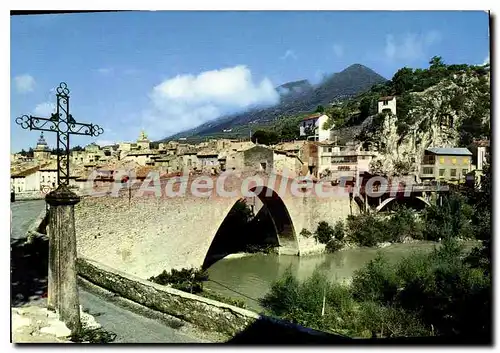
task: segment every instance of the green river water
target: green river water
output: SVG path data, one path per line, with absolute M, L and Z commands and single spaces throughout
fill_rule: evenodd
M 299 280 L 303 280 L 310 276 L 317 266 L 334 281 L 345 281 L 352 277 L 353 273 L 375 257 L 378 252 L 385 254 L 389 261 L 396 261 L 402 257 L 413 252 L 423 251 L 428 252 L 440 244 L 432 242 L 414 242 L 416 243 L 395 244 L 382 248 L 359 248 L 343 250 L 332 254 L 323 254 L 299 257 L 295 256 L 287 256 L 256 254 L 235 258 L 227 258 L 220 260 L 211 266 L 208 270 L 210 280 L 204 283 L 204 287 L 225 296 L 243 300 L 249 309 L 260 312 L 262 309 L 256 299 L 263 297 L 268 291 L 272 282 L 279 278 L 289 266 Z M 464 244 L 468 250 L 479 243 L 477 242 L 468 242 Z

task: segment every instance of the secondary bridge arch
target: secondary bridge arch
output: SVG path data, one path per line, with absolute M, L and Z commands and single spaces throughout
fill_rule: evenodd
M 396 203 L 405 205 L 409 205 L 414 208 L 421 209 L 431 205 L 425 198 L 418 196 L 413 197 L 401 197 L 403 198 L 392 197 L 385 199 L 380 205 L 376 207 L 375 211 L 376 213 L 385 211 L 387 210 Z

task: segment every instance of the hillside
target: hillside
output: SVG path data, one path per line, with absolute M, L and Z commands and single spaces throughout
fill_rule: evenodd
M 374 161 L 372 167 L 376 171 L 383 174 L 404 174 L 418 171 L 420 159 L 425 149 L 431 147 L 468 147 L 474 154 L 474 140 L 490 139 L 491 90 L 489 66 L 447 65 L 442 62 L 440 57 L 435 57 L 431 60 L 429 69 L 420 69 L 414 70 L 407 68 L 400 69 L 378 92 L 367 92 L 365 96 L 373 95 L 374 100 L 380 94 L 398 96 L 396 115 L 376 114 L 370 120 L 366 119 L 357 138 L 367 147 L 377 148 L 384 156 Z M 347 129 L 355 130 L 355 126 Z
M 233 129 L 232 138 L 236 135 L 247 136 L 248 131 L 254 127 L 271 124 L 280 117 L 294 116 L 312 111 L 319 105 L 328 106 L 331 102 L 348 99 L 370 89 L 373 85 L 384 83 L 386 79 L 369 68 L 359 64 L 354 64 L 340 72 L 327 76 L 320 84 L 313 86 L 306 80 L 290 82 L 276 88 L 282 97 L 279 104 L 272 107 L 260 109 L 254 109 L 247 112 L 223 117 L 199 126 L 193 129 L 179 133 L 163 139 L 163 141 L 185 137 L 198 137 L 220 135 L 224 129 Z

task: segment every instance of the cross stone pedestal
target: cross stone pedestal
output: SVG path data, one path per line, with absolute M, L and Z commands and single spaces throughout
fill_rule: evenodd
M 80 201 L 80 197 L 71 191 L 66 184 L 62 184 L 56 189 L 45 196 L 46 202 L 50 205 L 49 214 L 48 230 L 49 236 L 49 260 L 48 283 L 48 308 L 55 311 L 59 314 L 60 318 L 74 334 L 80 332 L 81 328 L 79 301 L 77 283 L 76 260 L 77 255 L 76 244 L 76 235 L 74 211 L 74 205 Z

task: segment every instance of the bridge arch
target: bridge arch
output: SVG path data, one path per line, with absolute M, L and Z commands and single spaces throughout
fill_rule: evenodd
M 385 211 L 387 210 L 396 203 L 401 204 L 413 206 L 413 207 L 418 209 L 422 209 L 431 205 L 425 198 L 418 196 L 415 197 L 402 197 L 404 198 L 391 197 L 384 200 L 380 205 L 376 207 L 375 211 L 376 213 Z
M 232 201 L 231 206 L 223 214 L 215 229 L 212 232 L 210 245 L 206 252 L 202 267 L 207 268 L 221 258 L 229 254 L 234 252 L 235 246 L 248 245 L 247 243 L 239 243 L 237 237 L 246 236 L 248 241 L 263 241 L 267 244 L 277 246 L 280 254 L 293 255 L 299 255 L 299 245 L 293 222 L 288 209 L 283 200 L 277 192 L 266 186 L 252 187 L 248 190 L 255 193 L 256 197 L 261 201 L 262 205 L 258 212 L 253 216 L 253 220 L 258 219 L 267 226 L 266 230 L 271 233 L 259 234 L 255 234 L 257 239 L 249 239 L 245 230 L 239 229 L 234 229 L 234 227 L 244 227 L 244 225 L 238 222 L 238 216 L 232 217 L 237 212 L 246 212 L 243 208 L 242 204 L 246 198 L 238 198 Z

